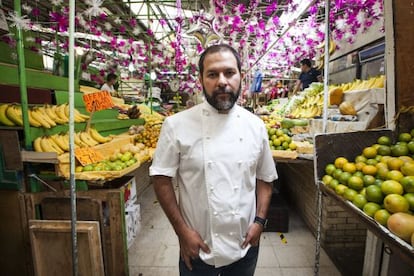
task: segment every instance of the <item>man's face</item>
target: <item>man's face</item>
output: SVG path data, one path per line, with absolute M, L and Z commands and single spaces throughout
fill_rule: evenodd
M 229 51 L 224 51 L 206 55 L 204 62 L 204 71 L 202 77 L 200 74 L 200 81 L 203 86 L 203 92 L 208 102 L 221 113 L 227 113 L 234 105 L 240 95 L 241 87 L 241 76 L 237 66 L 237 61 L 233 54 Z

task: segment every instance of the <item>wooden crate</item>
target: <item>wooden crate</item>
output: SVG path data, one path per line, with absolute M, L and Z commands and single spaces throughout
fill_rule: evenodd
M 93 206 L 93 202 L 97 202 L 102 211 L 99 215 L 102 219 L 95 219 L 100 220 L 102 242 L 105 270 L 105 275 L 110 276 L 121 276 L 129 274 L 127 244 L 125 226 L 125 213 L 123 188 L 118 189 L 106 189 L 83 191 L 77 191 L 77 201 L 79 205 L 77 209 L 77 214 L 78 218 L 85 218 L 97 216 L 96 211 L 91 211 L 89 206 Z M 70 191 L 65 191 L 53 192 L 23 193 L 20 198 L 22 209 L 24 237 L 30 249 L 29 238 L 29 221 L 36 219 L 44 219 L 44 216 L 55 219 L 60 218 L 67 219 L 70 207 L 69 203 Z M 43 215 L 41 206 L 45 199 L 50 205 L 54 198 L 58 203 L 60 198 L 63 206 L 52 215 L 47 212 Z M 33 267 L 33 261 L 29 250 L 26 257 L 26 262 Z
M 29 225 L 30 241 L 31 241 L 35 274 L 40 276 L 69 275 L 73 275 L 72 247 L 71 228 L 71 222 L 67 220 L 63 221 L 59 220 L 30 220 Z M 85 221 L 76 223 L 78 258 L 77 268 L 79 275 L 99 276 L 104 275 L 104 268 L 102 254 L 99 222 L 95 221 Z

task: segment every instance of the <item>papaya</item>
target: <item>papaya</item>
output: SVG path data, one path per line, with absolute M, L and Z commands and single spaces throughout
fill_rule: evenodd
M 397 236 L 402 239 L 408 242 L 412 242 L 412 238 L 414 231 L 414 216 L 410 214 L 401 212 L 397 212 L 399 213 L 395 213 L 390 216 L 387 222 L 387 226 L 390 231 Z
M 356 115 L 357 113 L 355 108 L 352 103 L 351 103 L 347 101 L 343 101 L 339 106 L 339 110 L 342 115 Z
M 343 89 L 340 87 L 333 87 L 329 92 L 329 104 L 332 105 L 340 105 L 343 99 Z

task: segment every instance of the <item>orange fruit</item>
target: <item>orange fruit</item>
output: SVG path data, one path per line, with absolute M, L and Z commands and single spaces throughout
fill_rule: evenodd
M 409 208 L 409 203 L 407 199 L 401 195 L 397 194 L 388 194 L 384 199 L 384 207 L 391 213 L 404 212 L 408 212 Z
M 357 172 L 353 173 L 353 176 L 357 176 L 362 178 L 364 175 L 362 171 L 355 171 Z
M 337 157 L 334 162 L 335 167 L 338 168 L 342 169 L 344 164 L 349 162 L 348 161 L 345 157 Z
M 389 160 L 388 158 L 387 165 L 390 170 L 399 170 L 399 168 L 403 165 L 404 161 L 399 158 L 395 157 L 391 157 Z
M 408 146 L 405 144 L 398 144 L 391 146 L 392 156 L 399 156 L 408 155 L 409 151 Z
M 376 221 L 382 225 L 385 226 L 387 225 L 388 218 L 389 218 L 391 214 L 385 209 L 381 209 L 377 211 L 376 211 L 374 215 L 374 217 L 375 221 Z
M 351 174 L 356 172 L 357 169 L 355 163 L 351 162 L 348 162 L 344 164 L 342 168 L 343 171 L 351 173 Z
M 362 155 L 358 155 L 355 159 L 355 161 L 354 159 L 355 163 L 359 163 L 360 162 L 365 163 L 367 159 L 366 157 Z
M 351 201 L 353 201 L 354 197 L 358 194 L 358 192 L 350 188 L 347 188 L 344 192 L 343 197 L 348 200 Z
M 325 175 L 322 177 L 322 181 L 325 185 L 329 185 L 330 181 L 334 178 L 330 175 Z
M 365 187 L 367 187 L 371 185 L 374 185 L 375 183 L 376 178 L 372 175 L 367 175 L 369 174 L 365 175 L 362 177 L 364 184 Z
M 339 181 L 341 184 L 345 184 L 345 186 L 348 182 L 348 181 L 352 176 L 352 174 L 348 172 L 342 172 L 340 176 L 339 177 Z
M 377 150 L 377 153 L 382 156 L 387 156 L 391 155 L 391 148 L 389 146 L 385 145 L 380 145 Z
M 387 175 L 389 171 L 388 168 L 384 167 L 380 167 L 379 169 L 378 167 L 377 174 L 377 175 L 379 178 L 384 180 L 387 179 Z
M 414 211 L 414 193 L 407 193 L 403 195 L 407 200 L 409 204 L 409 209 L 412 211 Z
M 371 158 L 367 160 L 366 163 L 368 165 L 376 165 L 378 162 L 378 160 L 374 158 Z
M 400 182 L 403 187 L 405 192 L 408 193 L 414 193 L 414 176 L 404 176 L 400 181 Z
M 408 141 L 407 148 L 408 148 L 410 153 L 413 154 L 414 154 L 414 140 L 413 140 L 409 142 Z
M 373 202 L 369 202 L 365 204 L 363 208 L 364 213 L 371 217 L 374 217 L 375 213 L 376 212 L 381 209 L 381 206 L 378 204 Z
M 393 180 L 399 182 L 404 176 L 402 172 L 398 170 L 392 170 L 388 172 L 386 178 L 389 180 Z
M 408 156 L 399 156 L 398 158 L 404 161 L 405 162 L 414 162 L 414 159 L 412 157 Z
M 365 188 L 366 192 L 365 190 L 366 196 L 366 198 L 369 202 L 382 203 L 384 197 L 380 187 L 376 185 L 371 185 Z
M 383 157 L 382 155 L 380 162 L 386 164 L 387 164 L 388 160 L 393 157 L 389 155 L 384 155 Z
M 405 162 L 400 168 L 402 174 L 406 176 L 414 176 L 414 162 Z
M 355 164 L 357 171 L 362 171 L 362 169 L 366 164 L 363 162 L 356 162 Z
M 370 147 L 366 147 L 364 148 L 362 153 L 364 157 L 368 158 L 366 159 L 374 158 L 377 154 L 377 149 L 375 147 L 371 146 Z
M 395 194 L 403 194 L 403 192 L 404 190 L 402 185 L 398 182 L 394 180 L 385 180 L 381 185 L 381 190 L 384 195 Z
M 362 178 L 358 176 L 352 176 L 348 179 L 347 183 L 349 188 L 350 188 L 357 191 L 361 190 L 364 186 L 364 182 Z
M 332 189 L 335 190 L 338 185 L 339 185 L 339 181 L 338 180 L 334 178 L 335 179 L 333 179 L 330 181 L 328 186 Z
M 363 209 L 364 206 L 367 202 L 367 200 L 364 195 L 360 194 L 356 194 L 358 195 L 355 195 L 352 201 L 353 204 L 360 209 Z
M 384 136 L 380 136 L 377 140 L 377 143 L 381 145 L 391 145 L 392 141 L 390 137 L 383 135 Z
M 339 180 L 340 177 L 343 172 L 341 169 L 335 169 L 335 170 L 332 175 L 334 178 Z
M 376 174 L 378 170 L 376 166 L 372 165 L 366 165 L 362 168 L 362 172 L 366 175 L 376 175 Z
M 338 184 L 335 189 L 336 194 L 340 196 L 342 196 L 345 192 L 346 188 L 347 190 L 348 188 L 347 186 L 342 184 Z
M 330 163 L 331 164 L 327 164 L 325 167 L 325 173 L 329 175 L 333 175 L 333 171 L 334 172 L 336 168 L 335 165 Z
M 412 137 L 410 133 L 404 132 L 405 133 L 400 133 L 398 137 L 398 141 L 401 142 L 407 142 L 407 143 L 411 141 Z

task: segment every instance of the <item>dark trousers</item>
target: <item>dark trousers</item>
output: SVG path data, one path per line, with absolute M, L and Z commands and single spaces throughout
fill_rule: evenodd
M 187 268 L 183 260 L 180 257 L 179 266 L 180 276 L 253 276 L 254 274 L 257 262 L 259 250 L 259 246 L 251 247 L 243 258 L 229 265 L 217 268 L 213 266 L 209 265 L 205 263 L 199 258 L 191 261 L 192 262 L 193 270 L 191 271 Z

